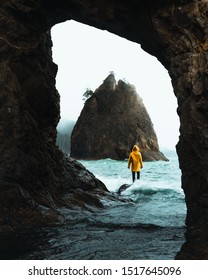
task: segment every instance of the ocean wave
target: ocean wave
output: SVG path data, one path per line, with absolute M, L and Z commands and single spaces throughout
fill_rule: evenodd
M 93 220 L 89 219 L 90 220 L 85 219 L 81 221 L 84 222 L 88 226 L 98 228 L 105 230 L 105 229 L 110 230 L 130 230 L 130 229 L 134 230 L 139 229 L 152 230 L 157 230 L 164 227 L 161 226 L 156 224 L 146 223 L 123 223 L 117 222 L 119 223 L 113 223 L 108 221 L 104 222 L 104 221 Z
M 160 187 L 140 186 L 142 187 L 137 187 L 130 189 L 130 187 L 127 191 L 127 194 L 129 190 L 129 192 L 135 194 L 141 194 L 149 196 L 157 194 L 165 195 L 170 196 L 168 195 L 179 196 L 177 195 L 181 196 L 182 194 L 181 192 L 176 189 Z
M 183 190 L 177 187 L 174 187 L 174 185 L 167 185 L 159 183 L 152 183 L 143 181 L 141 182 L 132 184 L 132 185 L 122 192 L 123 195 L 130 197 L 141 196 L 157 196 L 155 195 L 162 197 L 175 198 L 184 200 L 184 195 Z M 117 192 L 119 188 L 117 188 L 116 191 Z

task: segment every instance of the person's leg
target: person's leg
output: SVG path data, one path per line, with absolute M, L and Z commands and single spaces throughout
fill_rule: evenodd
M 135 172 L 132 172 L 132 179 L 134 183 L 135 180 Z
M 140 179 L 140 172 L 137 172 L 137 179 Z

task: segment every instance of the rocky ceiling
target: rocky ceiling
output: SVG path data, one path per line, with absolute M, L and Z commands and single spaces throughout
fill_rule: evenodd
M 182 187 L 186 195 L 187 213 L 187 226 L 186 241 L 176 258 L 208 259 L 208 253 L 208 75 L 208 0 L 131 0 L 127 1 L 111 0 L 102 1 L 92 0 L 6 0 L 1 2 L 0 11 L 0 149 L 1 156 L 0 167 L 0 196 L 1 210 L 0 225 L 8 227 L 15 227 L 18 223 L 27 224 L 32 222 L 40 223 L 38 206 L 43 205 L 53 209 L 58 205 L 62 204 L 66 192 L 71 199 L 74 194 L 71 190 L 78 189 L 81 185 L 83 190 L 89 189 L 93 191 L 97 189 L 105 191 L 104 186 L 91 175 L 87 174 L 84 181 L 75 175 L 78 169 L 84 175 L 85 171 L 71 159 L 66 159 L 55 145 L 56 133 L 56 126 L 59 119 L 59 96 L 55 87 L 55 81 L 57 66 L 52 62 L 50 30 L 53 25 L 71 19 L 106 30 L 140 44 L 145 51 L 157 57 L 168 71 L 171 78 L 174 91 L 178 101 L 178 113 L 180 120 L 180 137 L 177 148 L 182 176 Z M 33 220 L 27 218 L 27 209 L 31 209 L 31 201 L 33 201 Z M 49 219 L 58 219 L 59 215 L 54 210 Z M 69 41 L 71 34 L 66 34 Z M 44 219 L 40 222 L 45 223 Z

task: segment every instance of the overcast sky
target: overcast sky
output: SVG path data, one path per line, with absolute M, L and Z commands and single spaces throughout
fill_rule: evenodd
M 154 125 L 160 147 L 174 148 L 178 141 L 179 129 L 179 120 L 176 112 L 177 102 L 172 87 L 170 78 L 167 71 L 156 58 L 143 51 L 138 44 L 132 42 L 105 31 L 100 30 L 74 21 L 69 21 L 59 24 L 53 27 L 52 31 L 53 49 L 53 60 L 58 66 L 58 72 L 56 80 L 56 85 L 61 97 L 61 119 L 77 120 L 84 105 L 83 99 L 83 94 L 88 88 L 94 91 L 113 70 L 116 80 L 123 79 L 129 83 L 135 85 L 137 92 L 141 97 Z

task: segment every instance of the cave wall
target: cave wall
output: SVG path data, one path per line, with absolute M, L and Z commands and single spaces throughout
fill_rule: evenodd
M 3 1 L 0 8 L 0 140 L 0 232 L 11 230 L 24 226 L 33 226 L 58 223 L 63 221 L 63 217 L 57 209 L 61 206 L 73 207 L 79 204 L 84 207 L 93 201 L 95 205 L 99 205 L 99 199 L 95 198 L 98 191 L 102 193 L 107 191 L 104 185 L 82 166 L 73 160 L 66 157 L 56 146 L 56 127 L 60 117 L 60 98 L 55 86 L 55 79 L 57 71 L 57 65 L 53 63 L 52 58 L 50 28 L 47 24 L 47 17 L 42 12 L 44 8 L 43 1 Z M 86 192 L 95 190 L 90 200 L 90 194 Z M 86 193 L 84 197 L 81 192 Z
M 101 29 L 105 29 L 111 32 L 140 44 L 145 51 L 157 57 L 168 71 L 172 80 L 174 91 L 178 101 L 178 113 L 180 120 L 180 137 L 177 148 L 182 176 L 182 187 L 186 195 L 187 213 L 187 226 L 186 241 L 176 258 L 208 259 L 208 253 L 208 148 L 207 117 L 208 97 L 208 4 L 206 0 L 162 0 L 128 1 L 108 0 L 104 1 L 88 0 L 33 0 L 29 1 L 19 0 L 4 0 L 0 8 L 0 153 L 1 157 L 0 166 L 0 200 L 2 213 L 7 217 L 8 209 L 12 210 L 14 205 L 20 207 L 32 200 L 49 207 L 54 203 L 58 193 L 69 190 L 75 185 L 80 187 L 80 179 L 75 175 L 77 166 L 72 161 L 68 162 L 55 146 L 56 126 L 59 119 L 59 96 L 55 87 L 55 79 L 57 67 L 52 61 L 50 31 L 51 27 L 57 23 L 72 19 Z M 105 188 L 92 177 L 87 175 L 88 181 L 84 185 Z M 7 225 L 16 218 L 10 216 Z M 66 38 L 70 41 L 70 34 L 66 34 Z M 0 223 L 6 222 L 1 217 Z M 62 188 L 63 184 L 69 188 Z

